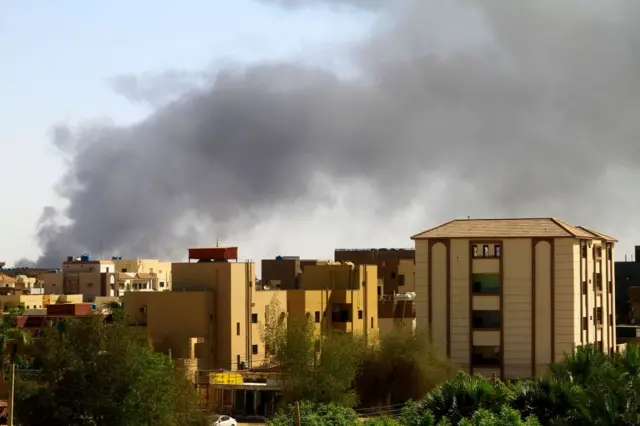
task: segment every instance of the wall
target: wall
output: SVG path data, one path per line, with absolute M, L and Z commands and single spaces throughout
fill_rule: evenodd
M 45 294 L 59 294 L 63 293 L 63 276 L 62 272 L 52 273 L 54 272 L 48 272 L 40 275 L 38 279 L 43 282 L 44 290 Z
M 287 312 L 287 291 L 257 291 L 254 286 L 251 293 L 252 305 L 251 314 L 257 317 L 255 323 L 251 318 L 251 326 L 250 343 L 257 346 L 257 354 L 253 354 L 253 347 L 251 354 L 251 366 L 253 367 L 265 364 L 265 346 L 264 342 L 261 338 L 261 328 L 265 326 L 266 312 L 266 308 L 275 300 L 280 306 L 283 312 Z
M 190 358 L 192 349 L 191 338 L 201 338 L 209 343 L 213 342 L 215 322 L 215 297 L 212 291 L 208 292 L 127 292 L 123 298 L 123 308 L 136 324 L 141 324 L 146 327 L 147 333 L 151 340 L 155 350 L 167 353 L 170 349 L 173 358 Z M 204 350 L 202 355 L 208 368 L 214 368 L 221 363 L 213 356 L 209 350 Z
M 250 299 L 247 292 L 249 288 L 255 287 L 255 267 L 253 263 L 228 262 L 205 262 L 201 263 L 172 263 L 173 291 L 191 291 L 206 290 L 213 291 L 216 296 L 215 328 L 217 345 L 214 349 L 218 363 L 238 368 L 238 360 L 246 364 L 250 362 L 251 355 L 250 336 Z M 240 333 L 238 333 L 238 324 L 240 324 Z

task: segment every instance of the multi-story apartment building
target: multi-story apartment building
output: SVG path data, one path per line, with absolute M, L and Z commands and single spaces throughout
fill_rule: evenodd
M 380 281 L 380 295 L 387 294 L 401 293 L 413 290 L 414 273 L 413 269 L 414 259 L 414 250 L 393 248 L 389 249 L 383 248 L 378 249 L 373 248 L 371 249 L 336 249 L 334 252 L 334 260 L 342 262 L 351 262 L 357 265 L 377 265 L 378 273 L 378 277 Z
M 557 361 L 580 345 L 595 344 L 605 353 L 616 349 L 614 321 L 615 299 L 613 266 L 614 238 L 582 227 L 576 227 L 552 218 L 536 219 L 472 219 L 451 221 L 413 236 L 416 249 L 416 312 L 418 328 L 430 330 L 434 344 L 455 363 L 471 373 L 492 374 L 508 379 L 541 375 L 549 364 Z
M 279 256 L 275 259 L 262 259 L 262 285 L 268 289 L 287 289 L 287 303 L 289 319 L 304 314 L 311 316 L 316 324 L 319 332 L 326 332 L 333 329 L 337 329 L 350 333 L 360 333 L 366 337 L 378 332 L 378 274 L 376 265 L 355 265 L 350 262 L 341 262 L 314 260 L 300 260 L 295 257 L 285 257 Z
M 265 357 L 265 345 L 260 339 L 260 324 L 264 324 L 265 311 L 274 296 L 278 298 L 283 310 L 287 310 L 285 292 L 260 290 L 256 288 L 254 262 L 237 262 L 237 248 L 233 247 L 189 248 L 189 262 L 172 263 L 173 292 L 126 292 L 122 304 L 137 324 L 146 326 L 148 334 L 157 349 L 166 352 L 170 350 L 174 358 L 192 358 L 198 362 L 198 369 L 240 369 L 261 364 Z
M 141 274 L 141 276 L 155 276 L 157 283 L 153 282 L 156 287 L 152 290 L 161 291 L 171 290 L 172 278 L 172 262 L 162 261 L 155 259 L 123 259 L 120 257 L 112 257 L 112 261 L 115 266 L 115 272 L 126 274 Z M 142 287 L 140 290 L 144 290 Z

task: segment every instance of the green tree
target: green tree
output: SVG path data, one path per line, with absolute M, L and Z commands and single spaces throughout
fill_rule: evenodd
M 300 423 L 306 426 L 353 426 L 362 425 L 356 412 L 352 409 L 335 404 L 315 404 L 308 402 L 304 402 L 299 404 L 300 416 Z M 298 411 L 296 406 L 292 404 L 285 409 L 280 411 L 271 419 L 267 423 L 268 426 L 291 426 L 297 424 Z
M 377 344 L 369 346 L 364 353 L 362 368 L 357 381 L 357 388 L 362 404 L 370 406 L 389 406 L 405 402 L 410 399 L 416 400 L 421 398 L 438 384 L 452 377 L 452 369 L 448 361 L 434 350 L 426 333 L 417 333 L 409 328 L 401 328 L 382 335 Z
M 512 408 L 507 406 L 503 406 L 498 413 L 483 409 L 475 411 L 471 417 L 462 419 L 458 424 L 460 426 L 540 426 L 540 423 L 534 416 L 528 417 L 524 420 L 522 420 L 520 413 Z
M 15 352 L 9 353 L 8 350 L 10 343 L 14 343 L 18 345 L 29 346 L 32 341 L 31 336 L 25 329 L 16 326 L 16 317 L 22 314 L 24 310 L 22 307 L 13 307 L 5 311 L 0 318 L 0 371 L 2 372 L 3 384 L 4 382 L 6 365 L 14 362 L 16 356 Z
M 144 339 L 123 321 L 107 324 L 101 314 L 86 318 L 67 321 L 64 327 L 52 328 L 37 343 L 37 355 L 40 371 L 36 377 L 24 377 L 18 384 L 16 400 L 16 416 L 20 424 L 25 426 L 46 424 L 54 426 L 78 425 L 123 426 L 191 424 L 197 419 L 194 386 L 187 383 L 183 373 L 176 371 L 170 359 L 163 354 L 152 352 Z
M 286 317 L 277 299 L 274 297 L 267 308 L 265 323 L 260 325 L 261 339 L 269 350 L 268 361 L 279 366 L 283 375 L 283 394 L 285 403 L 305 400 L 315 403 L 336 404 L 351 407 L 356 405 L 358 401 L 357 393 L 354 387 L 354 382 L 360 371 L 364 342 L 360 337 L 333 331 L 321 334 L 311 318 L 307 315 L 290 316 Z

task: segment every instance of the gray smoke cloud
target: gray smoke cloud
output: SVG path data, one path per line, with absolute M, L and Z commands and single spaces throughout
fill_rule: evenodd
M 380 199 L 372 201 L 376 218 L 353 218 L 379 224 L 414 201 L 422 205 L 427 216 L 443 220 L 466 216 L 552 215 L 612 233 L 627 233 L 633 225 L 619 213 L 634 206 L 619 195 L 639 181 L 633 171 L 639 158 L 640 56 L 640 9 L 637 1 L 600 2 L 592 1 L 420 1 L 404 2 L 405 7 L 379 11 L 383 23 L 349 57 L 358 75 L 345 78 L 333 72 L 291 62 L 223 69 L 207 84 L 189 84 L 180 76 L 168 76 L 170 101 L 157 92 L 162 84 L 141 90 L 139 81 L 131 76 L 111 82 L 131 98 L 164 105 L 142 122 L 126 126 L 95 122 L 74 130 L 61 125 L 53 133 L 54 142 L 63 148 L 70 163 L 58 191 L 70 205 L 64 213 L 47 208 L 38 227 L 43 254 L 37 263 L 56 267 L 64 255 L 85 252 L 125 253 L 162 256 L 197 239 L 202 229 L 213 227 L 229 235 L 265 216 L 304 202 L 311 208 L 332 203 L 332 197 L 316 184 L 321 177 L 347 187 L 353 182 L 365 182 L 375 188 Z M 435 185 L 440 188 L 438 197 L 428 195 Z M 416 223 L 417 232 L 431 223 Z M 64 225 L 57 218 L 61 215 L 70 220 Z M 175 87 L 187 91 L 176 97 Z

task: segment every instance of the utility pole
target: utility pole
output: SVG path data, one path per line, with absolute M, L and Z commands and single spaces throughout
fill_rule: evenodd
M 15 364 L 12 364 L 11 387 L 10 401 L 9 408 L 9 420 L 8 422 L 9 426 L 14 426 L 14 410 L 15 388 Z
M 297 426 L 301 426 L 301 419 L 300 410 L 300 406 L 298 401 L 295 402 L 295 403 L 297 418 Z

